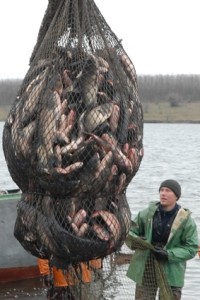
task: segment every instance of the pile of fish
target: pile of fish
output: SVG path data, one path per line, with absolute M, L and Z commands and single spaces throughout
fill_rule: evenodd
M 86 53 L 63 49 L 58 47 L 55 53 L 55 58 L 39 60 L 28 72 L 4 126 L 3 145 L 6 159 L 11 176 L 23 192 L 23 196 L 18 209 L 18 216 L 15 228 L 15 235 L 24 247 L 38 257 L 58 257 L 66 262 L 70 261 L 87 260 L 93 257 L 104 256 L 120 247 L 128 232 L 130 225 L 130 212 L 125 195 L 126 189 L 139 167 L 143 155 L 142 138 L 142 110 L 137 91 L 136 76 L 133 64 L 125 53 L 116 54 L 111 51 L 112 63 L 110 58 L 102 53 Z

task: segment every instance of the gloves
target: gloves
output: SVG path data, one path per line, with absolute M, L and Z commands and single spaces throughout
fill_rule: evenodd
M 152 252 L 155 258 L 159 261 L 167 261 L 168 259 L 168 255 L 167 251 L 159 247 L 155 247 L 153 251 L 152 249 Z

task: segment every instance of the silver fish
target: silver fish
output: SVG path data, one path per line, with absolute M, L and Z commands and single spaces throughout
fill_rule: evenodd
M 91 132 L 98 126 L 102 124 L 104 122 L 110 117 L 113 110 L 113 103 L 105 103 L 94 108 L 87 113 L 86 114 L 84 119 L 84 123 L 85 131 L 90 133 Z
M 19 131 L 18 138 L 18 145 L 20 148 L 20 153 L 25 157 L 23 158 L 27 158 L 27 156 L 31 154 L 32 146 L 31 144 L 33 136 L 35 132 L 36 125 L 36 121 L 33 121 L 27 125 L 22 131 Z
M 44 101 L 42 110 L 41 110 L 39 118 L 39 125 L 41 137 L 41 141 L 44 147 L 48 161 L 54 158 L 54 156 L 53 145 L 56 139 L 58 124 L 57 120 L 59 119 L 60 115 L 60 111 L 57 110 L 57 99 L 59 96 L 57 92 L 56 91 L 52 92 L 51 91 L 47 91 Z M 51 163 L 50 161 L 51 167 L 55 162 L 52 161 Z
M 78 75 L 78 84 L 80 85 L 80 89 L 83 101 L 83 102 L 86 106 L 97 104 L 98 81 L 99 73 L 98 62 L 95 56 L 93 55 L 89 55 L 89 56 L 85 63 L 81 72 L 82 73 Z
M 37 109 L 40 98 L 40 95 L 45 86 L 47 75 L 49 70 L 47 67 L 43 72 L 34 79 L 33 80 L 30 84 L 26 93 L 27 93 L 27 99 L 25 99 L 25 102 L 23 106 L 21 117 L 22 122 L 25 123 L 32 118 Z

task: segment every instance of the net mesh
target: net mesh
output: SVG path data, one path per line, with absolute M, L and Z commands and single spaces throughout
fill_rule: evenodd
M 26 250 L 38 257 L 50 259 L 52 264 L 62 268 L 69 264 L 105 256 L 120 248 L 129 230 L 130 224 L 130 211 L 126 198 L 126 188 L 138 169 L 143 155 L 142 140 L 143 133 L 142 122 L 142 109 L 138 95 L 135 68 L 118 39 L 108 25 L 93 0 L 49 1 L 38 35 L 38 38 L 30 59 L 30 67 L 25 77 L 5 123 L 3 134 L 3 149 L 11 176 L 22 191 L 22 198 L 18 206 L 18 213 L 14 232 L 15 236 Z
M 97 272 L 99 279 L 92 278 L 92 285 L 100 285 L 96 290 L 101 294 L 94 296 L 95 288 L 90 293 L 90 299 L 102 299 L 133 299 L 133 290 L 128 294 L 126 273 L 127 265 L 127 257 L 118 254 L 129 232 L 131 221 L 131 213 L 126 197 L 126 189 L 138 170 L 143 156 L 143 122 L 142 107 L 138 95 L 137 78 L 134 66 L 119 40 L 108 25 L 93 0 L 55 0 L 49 2 L 38 34 L 38 38 L 30 58 L 30 66 L 6 120 L 3 132 L 3 150 L 11 177 L 22 191 L 22 197 L 18 204 L 17 218 L 15 223 L 14 234 L 26 251 L 39 258 L 48 259 L 50 264 L 66 273 L 71 267 L 86 263 L 93 259 L 103 258 L 102 272 Z M 155 278 L 163 300 L 170 299 L 170 292 L 163 274 L 162 266 L 154 260 L 148 262 L 151 278 Z M 78 278 L 73 288 L 78 294 L 74 299 L 85 299 L 82 279 Z M 150 246 L 145 243 L 138 246 L 146 249 Z
M 17 218 L 15 223 L 14 234 L 26 251 L 41 259 L 48 259 L 50 266 L 62 271 L 68 279 L 74 281 L 62 291 L 57 291 L 55 287 L 48 289 L 49 299 L 95 299 L 133 299 L 133 289 L 129 294 L 126 272 L 129 260 L 126 255 L 119 252 L 128 234 L 131 223 L 131 215 L 126 196 L 126 189 L 138 170 L 143 156 L 143 122 L 142 107 L 138 95 L 137 78 L 134 66 L 119 40 L 108 25 L 93 0 L 49 0 L 40 28 L 37 41 L 30 58 L 30 66 L 6 120 L 3 132 L 3 150 L 11 177 L 22 191 L 22 197 L 18 204 Z M 160 289 L 161 299 L 172 299 L 161 265 L 151 257 L 147 265 L 151 280 L 151 287 L 157 285 Z M 89 266 L 92 278 L 87 286 L 83 281 L 82 264 Z M 101 269 L 91 269 L 90 260 L 100 258 L 104 262 Z M 149 249 L 149 244 L 145 243 L 133 246 Z
M 174 298 L 172 291 L 167 279 L 162 262 L 156 259 L 151 251 L 155 247 L 147 241 L 139 238 L 135 237 L 129 235 L 126 240 L 126 243 L 130 249 L 134 249 L 134 250 L 138 249 L 143 251 L 150 250 L 148 255 L 147 260 L 144 256 L 145 263 L 145 267 L 144 272 L 142 278 L 142 284 L 136 288 L 136 293 L 137 299 L 152 299 L 173 300 Z

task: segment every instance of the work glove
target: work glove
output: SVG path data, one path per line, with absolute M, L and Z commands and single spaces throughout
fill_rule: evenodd
M 153 254 L 155 258 L 159 261 L 167 261 L 168 259 L 168 255 L 167 251 L 160 247 L 155 247 L 152 251 Z

